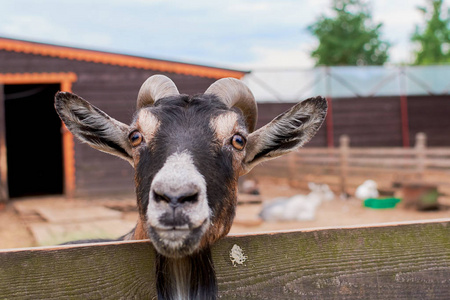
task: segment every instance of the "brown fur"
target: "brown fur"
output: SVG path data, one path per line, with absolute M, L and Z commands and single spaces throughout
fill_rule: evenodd
M 215 242 L 228 234 L 231 228 L 234 219 L 237 202 L 237 188 L 236 190 L 237 182 L 237 178 L 234 183 L 229 186 L 230 191 L 233 191 L 229 194 L 232 196 L 226 198 L 224 204 L 224 208 L 217 217 L 215 223 L 211 226 L 203 237 L 200 245 L 199 249 L 205 249 L 209 247 L 215 243 Z

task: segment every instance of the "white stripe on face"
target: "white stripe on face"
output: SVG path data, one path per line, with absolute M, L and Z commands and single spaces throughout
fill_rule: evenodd
M 155 194 L 166 196 L 173 199 L 190 195 L 197 194 L 197 200 L 194 202 L 185 202 L 179 205 L 176 209 L 180 209 L 183 214 L 187 217 L 190 230 L 198 227 L 205 223 L 205 220 L 209 220 L 211 214 L 207 199 L 206 188 L 206 182 L 195 166 L 191 154 L 187 151 L 179 153 L 175 153 L 168 157 L 162 168 L 155 176 L 151 186 L 147 211 L 147 218 L 149 225 L 156 228 L 167 229 L 160 221 L 161 216 L 168 212 L 172 212 L 172 208 L 166 201 L 156 201 Z
M 219 141 L 222 141 L 229 137 L 235 131 L 238 126 L 237 119 L 238 121 L 238 117 L 236 113 L 232 111 L 221 114 L 210 121 L 210 126 L 214 131 Z
M 147 142 L 151 140 L 154 136 L 155 132 L 159 129 L 160 121 L 149 111 L 145 109 L 144 109 L 139 112 L 138 117 L 138 125 L 144 138 Z

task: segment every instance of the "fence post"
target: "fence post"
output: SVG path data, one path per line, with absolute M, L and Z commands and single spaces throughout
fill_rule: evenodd
M 349 151 L 350 144 L 350 140 L 349 136 L 345 135 L 341 135 L 340 138 L 340 181 L 341 195 L 345 196 L 348 195 L 347 190 L 348 165 Z
M 426 142 L 427 138 L 425 133 L 420 132 L 416 134 L 415 153 L 416 151 L 416 168 L 418 179 L 423 179 L 426 165 Z

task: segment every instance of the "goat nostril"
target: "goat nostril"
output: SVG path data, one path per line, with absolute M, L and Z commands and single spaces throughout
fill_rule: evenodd
M 165 202 L 170 203 L 171 201 L 171 199 L 165 195 L 162 195 L 155 192 L 153 192 L 153 197 L 155 201 L 156 202 L 158 203 L 162 201 Z
M 180 205 L 182 205 L 186 203 L 194 203 L 198 201 L 198 193 L 192 194 L 193 195 L 173 196 L 168 196 L 164 194 L 156 193 L 158 192 L 153 191 L 153 197 L 156 203 L 165 202 L 169 204 L 171 206 L 176 207 Z
M 189 203 L 194 203 L 198 201 L 198 193 L 194 193 L 196 194 L 180 197 L 178 200 L 178 201 L 180 204 Z

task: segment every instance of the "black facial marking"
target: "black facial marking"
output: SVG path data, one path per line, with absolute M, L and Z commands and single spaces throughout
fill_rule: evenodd
M 162 168 L 164 162 L 163 157 L 157 155 L 156 151 L 153 151 L 151 147 L 144 147 L 140 149 L 139 162 L 135 169 L 135 175 L 136 193 L 137 197 L 140 216 L 145 216 L 148 205 L 149 200 L 150 186 L 152 181 L 158 170 Z
M 179 209 L 174 209 L 171 213 L 167 212 L 161 215 L 159 219 L 159 221 L 162 225 L 170 227 L 175 227 L 180 226 L 189 225 L 189 218 Z

